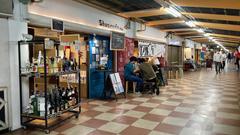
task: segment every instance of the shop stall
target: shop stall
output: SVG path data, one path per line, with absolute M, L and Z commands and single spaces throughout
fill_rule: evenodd
M 110 49 L 110 37 L 95 35 L 90 35 L 88 44 L 89 44 L 89 89 L 89 98 L 103 98 L 104 89 L 105 85 L 105 80 L 109 73 L 111 73 L 113 69 L 113 54 L 111 50 Z
M 183 54 L 184 52 L 184 71 L 189 71 L 187 70 L 195 71 L 197 67 L 196 68 L 195 53 L 194 42 L 190 40 L 185 40 L 184 50 Z
M 137 48 L 135 49 L 134 39 L 133 38 L 129 38 L 125 37 L 125 49 L 123 50 L 117 51 L 117 72 L 119 73 L 122 80 L 124 83 L 124 69 L 125 63 L 126 65 L 129 61 L 129 58 L 132 56 L 136 56 L 137 58 L 138 52 L 137 53 L 138 49 Z M 134 49 L 135 51 L 136 49 L 135 53 L 136 52 L 134 55 Z
M 47 133 L 49 133 L 51 129 L 70 118 L 75 116 L 77 119 L 81 111 L 81 104 L 80 106 L 81 98 L 81 88 L 80 86 L 81 82 L 80 65 L 79 44 L 75 43 L 66 46 L 61 44 L 57 41 L 51 40 L 48 37 L 43 40 L 40 39 L 36 40 L 32 40 L 28 41 L 24 40 L 18 42 L 19 68 L 20 99 L 20 108 L 21 122 L 22 126 L 27 127 L 31 127 L 43 129 Z
M 154 63 L 162 67 L 164 67 L 165 63 L 166 49 L 166 45 L 163 43 L 146 40 L 134 39 L 129 38 L 125 38 L 125 49 L 121 51 L 118 51 L 117 60 L 118 71 L 120 74 L 122 80 L 124 83 L 124 66 L 129 62 L 129 58 L 132 56 L 138 57 L 141 58 L 149 58 L 149 60 L 157 58 L 158 59 L 158 63 Z M 165 70 L 161 71 L 164 72 L 164 71 Z
M 202 59 L 203 60 L 201 56 L 202 52 L 201 54 L 202 50 L 202 48 L 201 44 L 197 43 L 195 45 L 195 54 L 194 52 L 195 56 L 195 60 L 197 67 L 200 67 L 201 63 Z

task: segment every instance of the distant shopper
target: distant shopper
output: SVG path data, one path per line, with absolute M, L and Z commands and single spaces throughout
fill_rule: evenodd
M 131 58 L 130 56 L 130 60 L 129 63 L 124 66 L 124 77 L 126 81 L 137 82 L 137 86 L 136 91 L 139 95 L 142 90 L 141 87 L 142 89 L 143 80 L 139 77 L 136 75 L 137 70 L 135 68 L 135 64 L 137 63 L 138 59 L 136 57 L 132 56 Z
M 217 51 L 214 53 L 213 60 L 215 62 L 215 66 L 216 74 L 219 74 L 220 73 L 221 63 L 221 56 L 220 51 Z
M 238 49 L 236 49 L 235 53 L 234 51 L 235 61 L 235 65 L 237 66 L 237 70 L 239 70 L 240 69 L 239 64 L 240 57 L 240 53 Z
M 232 58 L 230 51 L 227 56 L 227 62 L 230 63 Z
M 222 70 L 224 70 L 226 62 L 226 57 L 227 57 L 225 53 L 222 51 L 222 55 L 221 59 L 222 63 L 222 67 L 221 65 Z

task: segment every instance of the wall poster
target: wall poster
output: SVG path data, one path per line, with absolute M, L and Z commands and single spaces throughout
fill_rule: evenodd
M 157 43 L 146 41 L 140 41 L 138 42 L 139 52 L 139 57 L 164 57 L 165 55 L 165 45 L 162 43 Z

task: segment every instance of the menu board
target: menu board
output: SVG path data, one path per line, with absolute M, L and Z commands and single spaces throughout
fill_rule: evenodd
M 52 19 L 52 23 L 51 28 L 53 31 L 63 32 L 64 30 L 64 25 L 63 21 L 60 20 Z
M 119 73 L 112 73 L 114 74 L 110 74 L 110 77 L 112 84 L 115 94 L 119 94 L 124 92 L 124 89 L 120 78 Z
M 110 50 L 124 50 L 125 46 L 125 44 L 124 40 L 125 36 L 124 33 L 122 33 L 112 32 L 111 35 L 111 39 Z

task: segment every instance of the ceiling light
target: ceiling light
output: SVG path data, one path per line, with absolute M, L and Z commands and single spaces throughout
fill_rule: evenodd
M 195 22 L 190 21 L 186 21 L 188 22 L 184 22 L 189 26 L 191 27 L 195 27 L 197 26 L 193 23 Z
M 207 33 L 204 34 L 205 37 L 209 37 L 209 34 Z
M 170 7 L 169 8 L 165 8 L 165 10 L 173 16 L 176 17 L 181 17 L 182 16 L 181 13 L 174 9 L 175 8 Z
M 204 33 L 204 30 L 202 29 L 194 29 L 200 33 Z

